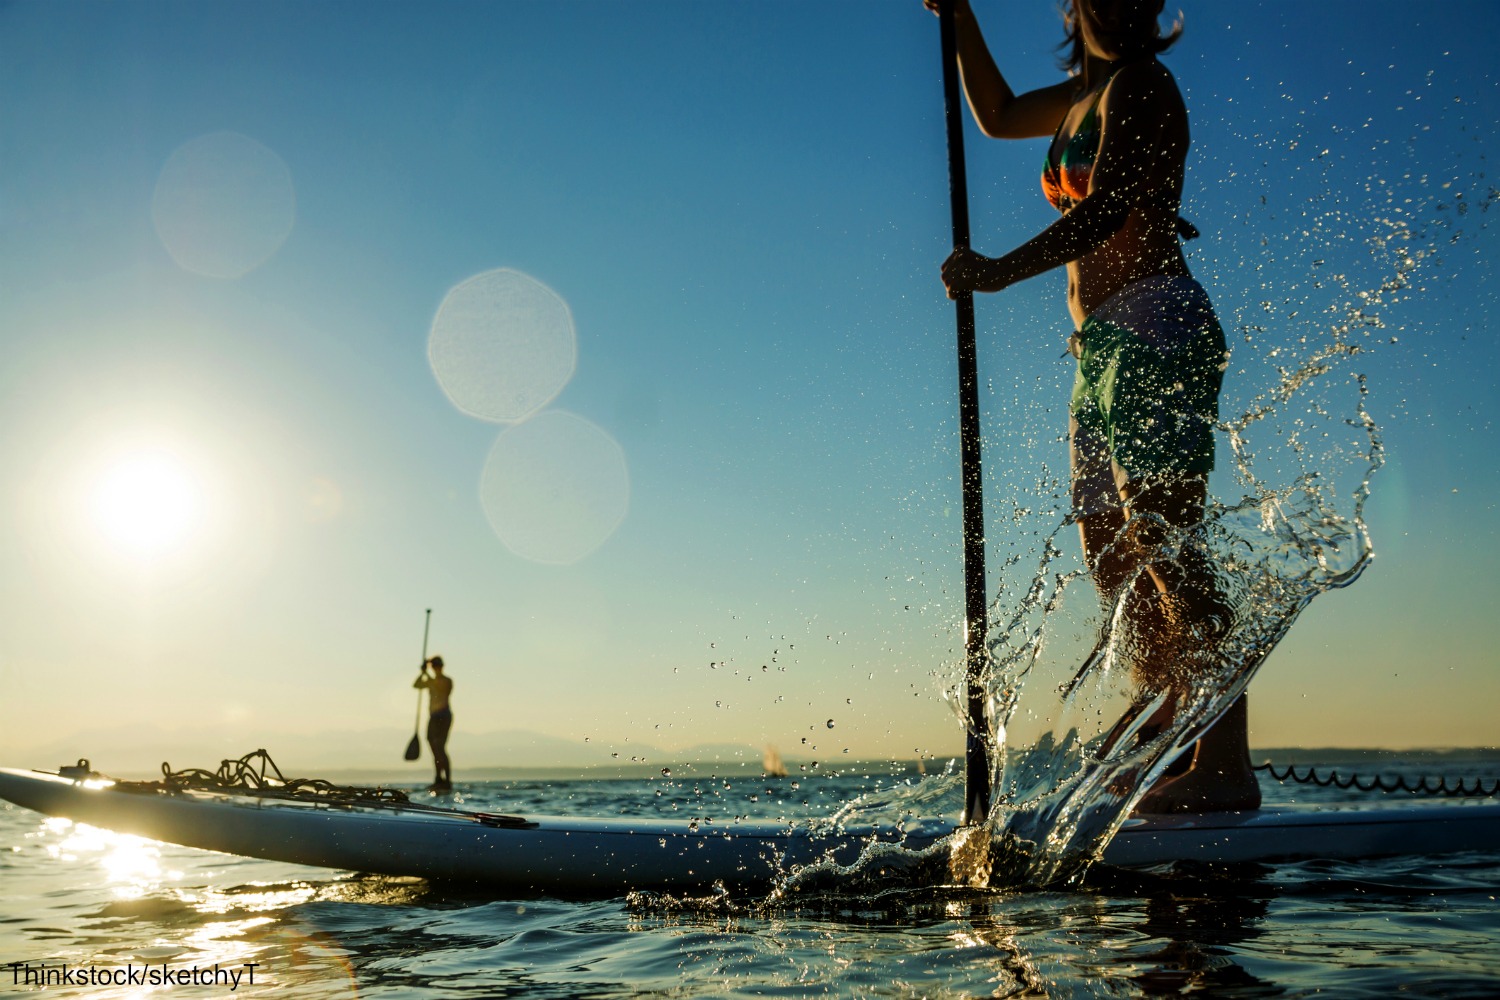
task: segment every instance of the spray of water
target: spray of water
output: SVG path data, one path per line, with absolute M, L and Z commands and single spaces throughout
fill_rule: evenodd
M 1238 316 L 1234 327 L 1249 358 L 1236 372 L 1246 402 L 1216 428 L 1229 461 L 1216 477 L 1218 495 L 1197 525 L 1167 533 L 1147 561 L 1206 565 L 1235 616 L 1225 633 L 1198 637 L 1178 648 L 1174 684 L 1145 683 L 1138 667 L 1150 648 L 1150 637 L 1135 634 L 1123 604 L 1132 588 L 1104 607 L 1078 555 L 1070 519 L 1015 501 L 1010 545 L 991 579 L 990 659 L 986 679 L 992 723 L 994 809 L 986 826 L 961 832 L 948 846 L 947 881 L 982 887 L 1076 883 L 1160 774 L 1228 709 L 1315 597 L 1357 581 L 1374 554 L 1364 510 L 1385 455 L 1380 431 L 1370 412 L 1363 362 L 1396 339 L 1388 336 L 1385 310 L 1422 290 L 1417 277 L 1457 235 L 1441 201 L 1416 225 L 1421 210 L 1399 211 L 1373 221 L 1378 231 L 1365 244 L 1377 271 L 1353 278 L 1312 259 L 1318 293 L 1336 302 L 1310 319 L 1301 309 L 1264 301 L 1254 322 Z M 903 800 L 888 794 L 851 803 L 837 819 L 898 818 L 900 811 L 957 799 L 957 778 L 949 774 Z M 964 678 L 955 670 L 944 693 L 957 716 L 967 724 Z M 787 885 L 805 888 L 837 873 L 791 873 Z M 930 858 L 912 858 L 906 877 L 930 877 Z M 1024 528 L 1040 517 L 1051 523 L 1031 535 Z M 1497 199 L 1493 192 L 1473 205 L 1483 212 Z M 891 857 L 871 858 L 890 877 Z M 1057 493 L 1056 484 L 1039 483 L 1040 497 Z
M 1354 368 L 1379 345 L 1383 309 L 1420 290 L 1414 283 L 1419 267 L 1450 235 L 1443 220 L 1418 228 L 1411 213 L 1392 213 L 1368 243 L 1385 274 L 1371 287 L 1356 289 L 1346 274 L 1327 275 L 1343 302 L 1299 336 L 1265 338 L 1265 327 L 1241 325 L 1246 343 L 1274 342 L 1266 355 L 1274 379 L 1218 430 L 1231 456 L 1239 500 L 1210 503 L 1200 524 L 1168 534 L 1147 561 L 1206 564 L 1235 613 L 1228 631 L 1215 637 L 1196 635 L 1178 649 L 1174 683 L 1153 683 L 1141 668 L 1151 643 L 1134 633 L 1123 609 L 1131 588 L 1111 605 L 1099 609 L 1090 579 L 1058 542 L 1068 525 L 1062 520 L 1041 541 L 1035 562 L 1010 557 L 992 614 L 988 681 L 996 751 L 991 762 L 996 805 L 977 847 L 965 845 L 954 877 L 973 885 L 1066 884 L 1080 879 L 1157 777 L 1233 703 L 1313 598 L 1356 581 L 1374 555 L 1364 513 L 1373 477 L 1385 461 L 1381 434 L 1367 407 L 1367 378 Z M 965 704 L 957 683 L 947 695 L 955 708 Z
M 1318 313 L 1295 304 L 1261 302 L 1253 320 L 1239 313 L 1228 326 L 1240 335 L 1236 375 L 1244 403 L 1216 429 L 1229 460 L 1216 475 L 1216 495 L 1199 524 L 1166 535 L 1153 559 L 1205 561 L 1236 615 L 1228 632 L 1183 651 L 1180 673 L 1189 680 L 1167 693 L 1140 685 L 1133 667 L 1143 648 L 1117 604 L 1103 607 L 1076 550 L 1072 522 L 1055 506 L 1062 485 L 1043 471 L 1030 495 L 1009 501 L 1009 517 L 991 512 L 992 594 L 987 685 L 993 725 L 995 806 L 988 823 L 919 850 L 873 841 L 859 858 L 785 868 L 770 895 L 742 901 L 725 889 L 688 899 L 634 893 L 634 908 L 716 914 L 770 914 L 787 905 L 844 908 L 910 898 L 951 900 L 1028 885 L 1077 883 L 1161 771 L 1232 703 L 1315 597 L 1357 581 L 1374 554 L 1364 515 L 1372 484 L 1385 459 L 1380 430 L 1371 415 L 1363 362 L 1393 342 L 1385 316 L 1390 307 L 1425 290 L 1418 280 L 1424 264 L 1439 269 L 1443 249 L 1500 199 L 1500 190 L 1467 201 L 1444 185 L 1440 198 L 1378 218 L 1367 244 L 1376 272 L 1352 276 L 1311 258 L 1314 291 L 1335 304 Z M 955 813 L 962 804 L 963 777 L 953 765 L 940 774 L 889 786 L 852 801 L 815 826 L 834 836 L 868 823 L 899 827 L 915 818 Z M 965 680 L 961 661 L 944 678 L 946 700 L 966 725 Z

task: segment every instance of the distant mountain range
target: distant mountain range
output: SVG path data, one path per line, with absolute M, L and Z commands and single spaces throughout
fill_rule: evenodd
M 97 770 L 120 777 L 158 776 L 165 761 L 175 770 L 193 767 L 214 770 L 222 759 L 234 759 L 263 747 L 287 777 L 318 776 L 330 771 L 359 771 L 419 780 L 430 772 L 430 756 L 424 741 L 421 760 L 409 763 L 402 758 L 412 732 L 387 728 L 319 733 L 247 735 L 208 727 L 153 733 L 134 726 L 91 730 L 34 747 L 3 747 L 2 766 L 53 768 L 87 758 Z M 596 769 L 642 774 L 687 762 L 760 769 L 763 751 L 761 745 L 703 744 L 669 752 L 647 744 L 580 742 L 524 729 L 480 733 L 456 731 L 448 744 L 456 771 L 467 774 L 541 769 L 576 773 Z M 787 765 L 796 772 L 799 759 L 788 756 Z
M 430 773 L 430 756 L 424 743 L 419 761 L 406 762 L 402 756 L 412 732 L 395 729 L 250 735 L 207 727 L 153 733 L 134 726 L 92 730 L 40 745 L 18 746 L 0 742 L 0 766 L 55 768 L 87 757 L 97 770 L 119 777 L 157 777 L 165 761 L 175 770 L 195 767 L 213 771 L 222 759 L 234 759 L 264 747 L 287 777 L 361 776 L 365 781 L 423 781 Z M 758 773 L 763 767 L 763 746 L 735 744 L 702 744 L 670 751 L 649 744 L 582 742 L 523 729 L 477 733 L 459 730 L 449 742 L 456 773 L 472 780 L 522 773 L 548 777 L 585 774 L 643 776 L 671 768 L 676 773 Z M 1256 763 L 1270 759 L 1278 765 L 1375 765 L 1423 758 L 1437 764 L 1449 755 L 1500 761 L 1500 749 L 1416 750 L 1377 750 L 1338 748 L 1273 748 L 1252 751 Z M 904 770 L 915 763 L 907 759 L 867 762 L 840 760 L 840 769 L 870 765 Z M 785 753 L 784 763 L 793 776 L 812 767 L 812 760 Z M 926 760 L 926 773 L 940 773 L 948 757 Z

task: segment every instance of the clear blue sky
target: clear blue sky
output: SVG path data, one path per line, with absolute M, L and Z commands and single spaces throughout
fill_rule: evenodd
M 0 5 L 0 685 L 3 763 L 50 766 L 58 754 L 197 764 L 262 746 L 305 767 L 364 762 L 365 747 L 405 740 L 424 615 L 456 681 L 457 763 L 547 763 L 552 757 L 676 756 L 702 744 L 774 745 L 823 759 L 957 753 L 963 733 L 939 695 L 962 655 L 952 309 L 936 279 L 949 234 L 936 20 L 911 2 L 94 3 Z M 1189 251 L 1237 349 L 1224 407 L 1233 413 L 1395 267 L 1372 240 L 1398 228 L 1423 255 L 1410 289 L 1373 308 L 1385 323 L 1347 370 L 1364 373 L 1389 456 L 1367 511 L 1378 559 L 1357 586 L 1320 598 L 1260 674 L 1251 711 L 1255 745 L 1430 746 L 1496 744 L 1497 524 L 1494 174 L 1496 5 L 1183 0 L 1186 34 L 1166 59 L 1188 97 L 1195 131 L 1185 210 L 1205 234 Z M 1013 505 L 1051 510 L 1034 492 L 1040 471 L 1065 468 L 1062 275 L 1053 273 L 979 304 L 993 561 L 1032 542 L 1006 533 Z M 493 352 L 553 363 L 536 416 L 511 427 L 456 407 L 429 362 L 429 336 L 449 289 L 502 268 L 573 322 L 576 366 L 563 339 Z M 1007 250 L 1051 220 L 1036 181 L 1042 144 L 985 141 L 968 130 L 975 246 Z M 1056 80 L 1054 4 L 975 1 L 999 62 L 1018 89 Z M 480 733 L 532 731 L 532 759 L 485 760 Z

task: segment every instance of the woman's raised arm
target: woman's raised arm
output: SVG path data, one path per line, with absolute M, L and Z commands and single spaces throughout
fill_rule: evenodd
M 1077 94 L 1077 82 L 1071 79 L 1043 88 L 1016 95 L 996 66 L 968 0 L 952 0 L 954 10 L 958 60 L 966 97 L 976 123 L 984 134 L 993 138 L 1031 138 L 1052 135 Z M 941 0 L 923 0 L 926 7 L 936 12 Z

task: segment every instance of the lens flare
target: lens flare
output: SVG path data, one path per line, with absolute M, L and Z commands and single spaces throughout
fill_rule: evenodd
M 211 277 L 233 279 L 252 271 L 276 253 L 292 231 L 295 221 L 295 190 L 289 168 L 276 153 L 250 137 L 221 130 L 191 140 L 174 151 L 160 173 L 152 203 L 152 221 L 163 244 L 176 263 L 187 271 Z
M 624 518 L 629 502 L 629 478 L 623 451 L 613 437 L 593 423 L 569 412 L 550 410 L 502 432 L 491 451 L 481 478 L 481 502 L 487 517 L 502 542 L 516 554 L 538 563 L 573 564 L 604 544 Z
M 563 299 L 536 279 L 515 270 L 500 269 L 478 274 L 448 291 L 433 321 L 429 338 L 429 359 L 433 373 L 449 400 L 465 414 L 501 424 L 523 421 L 553 400 L 574 374 L 577 359 L 576 334 L 570 310 Z

